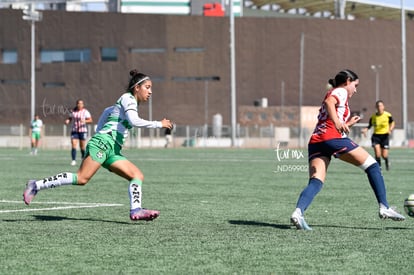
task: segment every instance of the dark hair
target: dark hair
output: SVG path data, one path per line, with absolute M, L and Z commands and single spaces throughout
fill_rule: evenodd
M 335 88 L 340 86 L 345 83 L 346 83 L 347 80 L 354 81 L 355 81 L 360 78 L 358 78 L 357 74 L 352 71 L 347 69 L 348 70 L 343 70 L 338 73 L 335 77 L 334 79 L 329 79 L 329 81 L 328 81 L 330 85 Z
M 377 100 L 375 106 L 378 106 L 379 103 L 385 104 L 384 103 L 382 100 Z
M 77 106 L 80 101 L 84 102 L 82 98 L 81 100 L 80 98 L 76 100 L 76 104 L 74 108 L 73 107 L 73 111 L 78 111 L 78 106 Z
M 130 71 L 130 78 L 128 86 L 127 91 L 132 92 L 132 90 L 135 86 L 143 84 L 145 80 L 149 80 L 150 79 L 149 76 L 146 75 L 142 73 L 138 72 L 138 70 L 134 69 Z

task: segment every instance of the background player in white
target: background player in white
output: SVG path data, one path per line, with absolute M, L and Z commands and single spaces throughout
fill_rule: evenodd
M 31 140 L 31 154 L 33 155 L 37 155 L 39 145 L 41 137 L 43 124 L 42 120 L 38 117 L 40 116 L 36 114 L 31 122 L 30 131 L 29 136 L 30 134 Z
M 116 104 L 105 109 L 99 120 L 96 134 L 89 140 L 86 150 L 86 156 L 76 174 L 67 172 L 59 174 L 39 180 L 29 180 L 23 194 L 24 201 L 28 206 L 36 194 L 41 190 L 64 185 L 84 185 L 88 182 L 101 166 L 129 181 L 130 215 L 130 220 L 151 220 L 159 216 L 159 211 L 145 209 L 141 207 L 142 199 L 142 190 L 141 188 L 144 176 L 140 169 L 122 155 L 121 150 L 129 129 L 133 127 L 156 128 L 172 128 L 173 124 L 167 118 L 160 121 L 150 121 L 140 118 L 138 114 L 138 104 L 148 101 L 152 93 L 152 82 L 147 75 L 140 73 L 136 70 L 132 70 L 129 75 L 131 76 L 126 92 L 117 100 Z
M 88 136 L 88 131 L 87 124 L 91 123 L 93 122 L 92 117 L 90 113 L 84 106 L 84 102 L 81 98 L 76 101 L 76 107 L 72 111 L 69 117 L 65 121 L 66 126 L 72 121 L 71 138 L 71 155 L 72 159 L 71 164 L 72 166 L 76 165 L 76 155 L 78 144 L 79 144 L 82 160 L 85 156 L 86 148 L 86 144 Z

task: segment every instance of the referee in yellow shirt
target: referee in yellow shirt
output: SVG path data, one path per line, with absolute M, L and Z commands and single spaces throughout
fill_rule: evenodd
M 370 118 L 368 127 L 361 130 L 365 136 L 367 132 L 373 126 L 373 133 L 371 138 L 372 146 L 375 152 L 375 159 L 381 167 L 381 155 L 385 162 L 386 170 L 389 170 L 390 166 L 388 157 L 389 143 L 389 136 L 394 128 L 395 124 L 391 114 L 385 110 L 384 104 L 382 100 L 378 100 L 376 103 L 376 112 Z

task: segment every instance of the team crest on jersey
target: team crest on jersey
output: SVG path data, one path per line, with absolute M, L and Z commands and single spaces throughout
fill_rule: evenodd
M 96 157 L 100 159 L 103 158 L 103 154 L 104 155 L 102 151 L 98 151 L 96 155 Z

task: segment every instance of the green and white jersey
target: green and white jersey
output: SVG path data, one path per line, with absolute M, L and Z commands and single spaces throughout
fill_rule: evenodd
M 42 129 L 43 124 L 42 120 L 38 119 L 36 120 L 32 120 L 31 123 L 31 127 L 32 133 L 40 133 L 41 131 L 41 127 Z
M 117 101 L 115 105 L 106 108 L 101 115 L 98 122 L 96 132 L 100 134 L 109 134 L 119 145 L 123 145 L 125 139 L 128 135 L 128 130 L 133 127 L 146 128 L 162 128 L 162 123 L 159 121 L 150 121 L 140 118 L 138 114 L 138 103 L 136 99 L 132 94 L 128 92 L 123 94 Z

